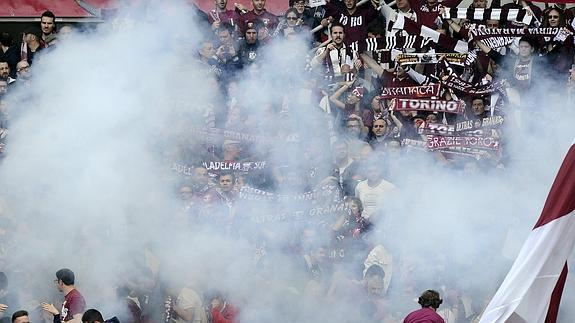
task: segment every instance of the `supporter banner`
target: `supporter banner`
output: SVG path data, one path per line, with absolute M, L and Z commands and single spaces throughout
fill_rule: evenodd
M 431 150 L 437 150 L 451 148 L 456 147 L 460 147 L 476 149 L 480 149 L 499 150 L 499 140 L 495 138 L 491 137 L 458 136 L 443 136 L 427 135 L 427 148 Z
M 571 32 L 563 28 L 508 28 L 502 29 L 482 28 L 480 29 L 476 29 L 470 30 L 470 38 L 481 40 L 488 46 L 492 48 L 498 48 L 508 46 L 518 37 L 526 35 L 545 37 L 553 37 L 553 41 L 564 42 Z
M 448 36 L 440 33 L 437 31 L 426 26 L 423 26 L 412 20 L 404 17 L 403 15 L 397 15 L 394 23 L 391 29 L 399 30 L 403 30 L 409 34 L 429 38 L 435 43 L 449 51 L 452 51 L 460 53 L 466 53 L 469 51 L 468 47 L 468 43 Z
M 469 34 L 474 38 L 472 39 L 481 40 L 493 37 L 502 37 L 513 36 L 513 38 L 517 37 L 528 36 L 545 36 L 549 37 L 556 36 L 560 34 L 562 35 L 566 33 L 569 34 L 569 33 L 561 28 L 548 27 L 546 28 L 481 28 L 473 29 L 469 30 Z
M 236 171 L 247 172 L 253 170 L 260 170 L 264 169 L 266 165 L 266 161 L 258 161 L 236 162 L 211 161 L 207 162 L 203 162 L 201 165 L 209 171 L 227 171 L 225 170 Z
M 459 122 L 455 124 L 455 131 L 459 132 L 464 131 L 472 131 L 485 128 L 489 128 L 496 127 L 502 125 L 504 120 L 502 116 L 489 116 L 491 117 L 486 117 L 481 120 L 471 121 L 472 120 L 467 121 Z
M 255 143 L 264 144 L 268 144 L 273 142 L 272 138 L 247 133 L 237 132 L 229 130 L 218 128 L 204 128 L 194 127 L 190 129 L 191 134 L 195 135 L 203 140 L 203 141 L 215 143 L 222 143 L 225 139 L 235 140 L 243 142 Z
M 388 87 L 383 89 L 380 98 L 388 99 L 399 98 L 426 98 L 435 97 L 439 96 L 440 87 L 439 84 L 431 84 L 429 85 L 420 86 L 404 87 Z
M 438 63 L 439 59 L 443 57 L 445 59 L 449 62 L 453 64 L 462 65 L 466 62 L 467 58 L 467 54 L 461 53 L 410 53 L 408 54 L 399 54 L 396 59 L 397 63 L 402 64 L 434 64 Z
M 517 21 L 529 25 L 533 19 L 533 15 L 525 9 L 507 9 L 495 8 L 491 9 L 473 8 L 445 8 L 441 18 L 448 19 L 453 19 L 482 20 Z
M 390 110 L 395 111 L 419 111 L 442 112 L 458 114 L 463 114 L 465 105 L 463 101 L 450 101 L 430 99 L 392 99 Z
M 322 207 L 315 207 L 301 210 L 289 211 L 280 211 L 268 214 L 256 214 L 259 212 L 254 212 L 250 213 L 250 218 L 254 223 L 258 224 L 293 221 L 306 221 L 313 220 L 316 218 L 327 216 L 337 213 L 347 211 L 346 204 L 342 202 L 340 203 L 336 203 Z
M 240 189 L 239 194 L 239 198 L 244 200 L 255 201 L 311 201 L 317 198 L 319 194 L 323 193 L 314 190 L 299 194 L 288 195 L 286 194 L 280 194 L 273 192 L 266 191 L 250 187 L 245 186 Z
M 401 145 L 403 146 L 407 146 L 417 148 L 426 149 L 427 147 L 427 143 L 424 141 L 409 139 L 404 139 L 401 141 Z
M 422 48 L 426 46 L 431 43 L 431 39 L 420 36 L 414 35 L 410 35 L 406 36 L 387 36 L 379 38 L 367 38 L 364 42 L 360 42 L 358 45 L 360 51 L 373 51 L 380 50 L 403 49 L 418 48 Z
M 191 176 L 193 173 L 193 171 L 194 167 L 192 166 L 187 165 L 174 162 L 173 162 L 170 167 L 171 170 L 176 172 L 177 173 L 182 174 L 187 176 Z
M 478 95 L 489 94 L 495 91 L 503 92 L 503 83 L 499 82 L 483 84 L 472 84 L 461 79 L 455 74 L 451 74 L 445 79 L 441 80 L 441 85 L 451 89 L 471 95 Z
M 420 134 L 437 135 L 453 135 L 455 131 L 455 127 L 456 126 L 452 125 L 437 123 L 425 123 L 424 127 L 419 128 L 418 130 Z

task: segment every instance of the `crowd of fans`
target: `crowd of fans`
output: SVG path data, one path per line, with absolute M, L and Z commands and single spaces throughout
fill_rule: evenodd
M 209 227 L 227 236 L 247 238 L 256 252 L 255 261 L 264 263 L 272 247 L 291 257 L 303 275 L 302 282 L 290 282 L 301 294 L 333 304 L 343 300 L 363 304 L 340 318 L 344 322 L 407 322 L 477 322 L 485 300 L 453 287 L 444 287 L 445 303 L 434 289 L 423 292 L 418 302 L 424 308 L 408 315 L 419 286 L 410 281 L 409 270 L 400 267 L 383 245 L 373 245 L 368 236 L 378 232 L 378 224 L 385 220 L 387 202 L 398 192 L 392 170 L 405 154 L 430 154 L 439 165 L 467 172 L 485 172 L 506 167 L 505 126 L 514 121 L 508 112 L 515 108 L 541 114 L 542 90 L 570 100 L 575 86 L 573 23 L 573 12 L 559 4 L 543 9 L 523 0 L 502 5 L 497 1 L 474 0 L 463 15 L 453 13 L 461 1 L 394 0 L 393 8 L 384 3 L 332 0 L 324 3 L 290 0 L 290 6 L 281 17 L 266 11 L 266 0 L 254 0 L 251 11 L 238 4 L 232 10 L 226 0 L 216 0 L 214 9 L 204 13 L 195 8 L 197 19 L 206 31 L 193 55 L 218 90 L 220 102 L 209 106 L 202 115 L 196 115 L 190 136 L 164 152 L 182 207 L 176 218 L 183 227 Z M 117 285 L 117 296 L 125 302 L 125 312 L 118 315 L 120 322 L 239 322 L 249 300 L 228 299 L 226 291 L 166 285 L 157 271 L 142 264 L 135 279 L 126 279 Z M 40 27 L 25 30 L 22 44 L 6 31 L 1 34 L 0 69 L 0 156 L 10 154 L 10 109 L 5 98 L 19 87 L 33 87 L 34 62 L 74 31 L 72 26 L 56 26 L 53 12 L 42 13 Z M 98 310 L 86 310 L 86 302 L 74 286 L 74 272 L 64 268 L 56 273 L 55 285 L 66 296 L 61 308 L 43 302 L 36 308 L 22 309 L 4 273 L 0 273 L 0 312 L 6 321 L 25 323 L 44 312 L 44 319 L 58 321 L 105 322 Z M 307 47 L 307 59 L 278 71 L 277 100 L 251 110 L 238 92 L 244 73 L 256 74 L 266 62 L 265 50 L 274 43 L 303 40 Z M 290 123 L 290 103 L 309 105 L 320 125 L 303 119 Z M 321 127 L 312 138 L 303 138 L 297 127 L 301 121 L 309 129 Z M 286 103 L 283 95 L 288 90 L 302 95 Z M 289 227 L 289 234 L 275 232 L 278 225 Z M 263 122 L 253 114 L 255 110 L 269 117 Z M 305 79 L 305 84 L 292 85 L 290 79 Z M 403 283 L 401 291 L 393 288 L 397 280 Z M 501 9 L 499 16 L 488 9 Z M 0 244 L 0 253 L 7 252 Z

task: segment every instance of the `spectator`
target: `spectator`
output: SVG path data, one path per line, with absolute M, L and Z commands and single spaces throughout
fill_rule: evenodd
M 573 31 L 566 23 L 565 16 L 562 10 L 555 8 L 553 8 L 545 12 L 541 27 L 556 27 L 566 28 L 564 32 L 566 33 L 561 40 L 554 38 L 544 42 L 541 47 L 540 51 L 547 66 L 546 71 L 546 77 L 556 82 L 565 82 L 568 78 L 569 68 L 573 65 L 575 53 Z
M 220 292 L 213 292 L 209 298 L 210 300 L 211 323 L 237 323 L 239 315 L 239 310 L 225 299 Z
M 227 8 L 228 0 L 214 0 L 215 8 L 208 12 L 208 20 L 213 30 L 215 31 L 219 29 L 223 23 L 229 24 L 233 27 L 235 32 L 239 30 L 240 16 L 235 10 L 228 10 Z
M 8 288 L 8 280 L 7 276 L 4 272 L 0 272 L 0 323 L 10 322 L 10 317 L 7 313 L 7 310 L 13 310 L 18 307 L 18 302 L 15 296 Z
M 264 27 L 261 32 L 262 32 L 262 36 L 259 37 L 265 39 L 274 31 L 277 26 L 279 22 L 278 18 L 274 15 L 266 11 L 265 4 L 266 6 L 266 0 L 252 0 L 253 9 L 247 12 L 241 16 L 242 22 L 241 28 L 241 32 L 244 33 L 247 27 L 247 22 L 254 22 L 258 21 L 262 23 Z
M 321 67 L 325 72 L 324 76 L 334 78 L 341 80 L 344 74 L 350 71 L 351 67 L 353 64 L 352 52 L 345 46 L 345 34 L 344 27 L 338 23 L 333 23 L 331 29 L 332 42 L 325 46 L 320 48 L 316 51 L 315 56 L 311 59 L 310 64 L 312 68 L 317 69 Z
M 442 300 L 438 292 L 434 290 L 427 290 L 419 297 L 418 302 L 422 308 L 418 310 L 412 312 L 406 316 L 403 322 L 406 323 L 416 323 L 420 322 L 439 323 L 445 323 L 444 319 L 436 313 L 437 310 L 442 303 Z
M 385 206 L 386 201 L 389 200 L 391 195 L 396 189 L 395 185 L 385 180 L 383 176 L 382 166 L 374 159 L 369 161 L 366 167 L 365 180 L 357 184 L 355 191 L 355 196 L 359 198 L 364 208 L 363 217 L 373 223 L 376 223 L 380 218 Z
M 4 61 L 7 62 L 10 68 L 10 78 L 16 78 L 16 65 L 20 58 L 20 54 L 19 49 L 14 43 L 12 36 L 6 32 L 2 32 L 0 35 L 0 61 Z
M 66 268 L 56 271 L 56 278 L 54 281 L 58 290 L 65 295 L 61 311 L 58 311 L 53 304 L 43 303 L 41 305 L 43 310 L 50 313 L 55 316 L 59 316 L 62 322 L 67 322 L 72 321 L 73 323 L 77 323 L 81 322 L 83 312 L 84 312 L 86 305 L 84 298 L 75 287 L 75 274 L 69 269 Z
M 41 32 L 34 28 L 30 28 L 25 31 L 25 41 L 27 48 L 27 60 L 30 65 L 32 65 L 35 55 L 45 47 L 41 41 Z
M 374 2 L 359 7 L 357 6 L 358 0 L 345 0 L 341 2 L 335 1 L 330 1 L 325 5 L 326 10 L 325 17 L 332 17 L 333 21 L 339 23 L 343 28 L 346 36 L 345 41 L 346 46 L 351 46 L 357 50 L 358 43 L 365 40 L 367 37 L 367 27 L 369 23 L 379 18 L 380 14 Z
M 171 318 L 170 322 L 175 323 L 183 323 L 187 322 L 200 323 L 207 323 L 208 321 L 202 300 L 198 293 L 190 287 L 182 287 L 170 297 L 172 301 L 170 314 Z
M 56 34 L 57 30 L 56 25 L 55 16 L 53 12 L 47 10 L 47 11 L 43 12 L 40 19 L 40 25 L 42 33 L 41 40 L 43 44 L 42 48 L 50 46 L 50 41 L 56 38 L 52 37 L 48 37 Z
M 17 311 L 12 314 L 11 321 L 13 323 L 30 323 L 30 320 L 28 316 L 28 312 L 24 310 L 21 310 Z
M 7 61 L 0 61 L 0 79 L 1 79 L 7 82 L 8 85 L 12 84 L 16 80 L 12 78 L 10 76 L 10 67 Z
M 18 62 L 16 66 L 18 78 L 17 81 L 26 82 L 29 86 L 29 82 L 32 74 L 31 73 L 31 69 L 30 64 L 25 60 L 21 60 L 23 61 Z
M 258 33 L 256 27 L 254 23 L 249 22 L 247 25 L 244 39 L 241 43 L 239 47 L 239 56 L 242 66 L 247 66 L 257 61 L 258 55 L 258 51 L 260 44 L 258 37 Z

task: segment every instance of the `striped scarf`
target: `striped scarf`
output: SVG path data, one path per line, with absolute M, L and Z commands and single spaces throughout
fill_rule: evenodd
M 446 8 L 441 18 L 448 19 L 456 19 L 479 20 L 517 21 L 525 24 L 526 25 L 530 25 L 534 17 L 530 12 L 525 9 L 504 9 L 496 8 L 492 9 L 474 8 Z

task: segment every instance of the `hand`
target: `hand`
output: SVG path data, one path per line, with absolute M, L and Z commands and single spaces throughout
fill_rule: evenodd
M 59 312 L 53 304 L 50 304 L 43 302 L 41 304 L 42 309 L 45 311 L 50 313 L 54 315 L 58 315 L 59 313 Z
M 220 26 L 221 21 L 217 20 L 213 22 L 211 27 L 212 27 L 213 30 L 217 30 Z
M 327 18 L 323 18 L 325 19 L 322 19 L 320 23 L 324 28 L 328 26 L 330 24 L 330 20 Z
M 8 306 L 4 304 L 0 304 L 0 314 L 3 314 L 4 312 L 8 307 Z
M 357 69 L 355 70 L 360 70 L 363 65 L 362 61 L 359 59 L 358 59 L 354 61 L 354 67 Z
M 326 47 L 327 50 L 329 51 L 334 50 L 336 49 L 333 43 L 329 43 Z

